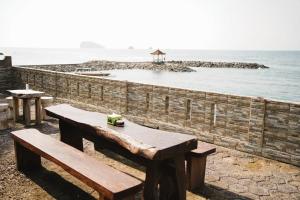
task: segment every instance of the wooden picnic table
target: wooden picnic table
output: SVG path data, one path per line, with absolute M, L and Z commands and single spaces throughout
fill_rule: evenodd
M 31 119 L 30 109 L 31 105 L 30 106 L 31 99 L 35 99 L 35 106 L 36 120 L 36 124 L 40 124 L 41 122 L 42 117 L 41 114 L 41 97 L 44 93 L 45 92 L 36 91 L 29 89 L 24 89 L 20 90 L 8 90 L 8 92 L 12 95 L 13 99 L 14 114 L 14 118 L 15 122 L 18 118 L 19 116 L 19 99 L 22 99 L 23 101 L 23 116 L 25 121 L 25 125 L 27 126 L 30 125 Z
M 171 200 L 186 200 L 185 161 L 185 154 L 190 151 L 197 148 L 197 139 L 195 136 L 171 132 L 148 128 L 125 120 L 125 127 L 117 127 L 107 124 L 107 116 L 101 113 L 85 111 L 66 104 L 59 104 L 61 105 L 52 106 L 45 108 L 47 115 L 59 119 L 59 123 L 62 141 L 78 149 L 83 150 L 82 138 L 85 138 L 104 148 L 111 150 L 145 166 L 146 168 L 146 178 L 144 186 L 144 200 L 151 200 L 158 199 Z

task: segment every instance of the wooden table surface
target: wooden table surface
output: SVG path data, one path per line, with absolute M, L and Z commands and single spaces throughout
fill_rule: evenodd
M 128 150 L 134 154 L 138 154 L 148 159 L 155 160 L 160 160 L 165 159 L 177 153 L 187 152 L 193 149 L 197 148 L 197 139 L 195 136 L 172 132 L 169 132 L 145 127 L 129 121 L 125 119 L 125 127 L 117 127 L 107 124 L 107 115 L 101 113 L 85 111 L 66 104 L 61 104 L 59 105 L 51 106 L 45 109 L 47 114 L 51 116 L 71 123 L 75 126 L 80 126 L 81 128 L 94 129 L 99 136 L 112 140 Z

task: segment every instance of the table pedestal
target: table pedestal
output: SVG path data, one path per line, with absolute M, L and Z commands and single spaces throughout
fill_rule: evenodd
M 153 161 L 146 166 L 146 177 L 144 187 L 144 200 L 186 200 L 186 191 L 185 168 L 185 159 L 184 155 L 181 155 L 167 160 L 159 161 Z

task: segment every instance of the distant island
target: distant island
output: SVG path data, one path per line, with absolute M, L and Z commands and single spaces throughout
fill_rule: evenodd
M 102 45 L 91 41 L 84 41 L 80 43 L 80 48 L 102 48 L 100 49 L 106 48 Z

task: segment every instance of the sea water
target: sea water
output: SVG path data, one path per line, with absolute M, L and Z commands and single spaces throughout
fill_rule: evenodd
M 284 100 L 300 102 L 300 51 L 225 51 L 203 50 L 163 50 L 167 53 L 166 60 L 188 60 L 211 61 L 236 62 L 252 62 L 267 65 L 270 69 L 251 69 L 207 68 L 194 68 L 197 72 L 175 72 L 159 71 L 137 70 L 113 70 L 107 71 L 112 74 L 107 78 L 159 85 L 182 88 L 204 91 L 208 91 L 247 96 L 257 96 L 279 100 Z M 149 53 L 154 50 L 140 50 L 136 49 L 132 50 L 124 49 L 39 49 L 17 48 L 0 48 L 0 52 L 4 53 L 12 56 L 13 65 L 50 64 L 68 64 L 85 62 L 91 60 L 135 61 L 151 61 L 152 59 Z

